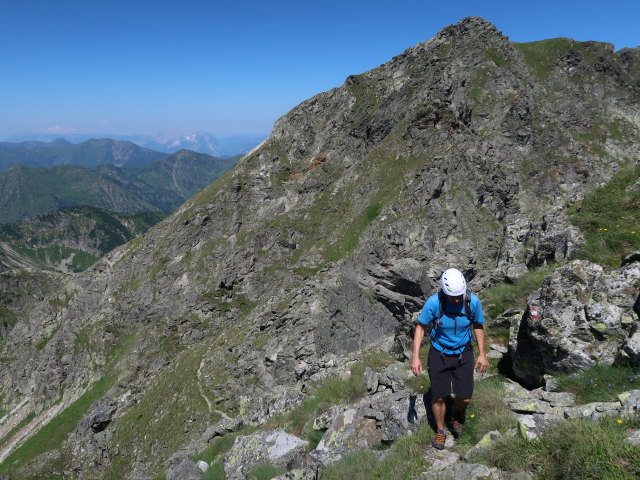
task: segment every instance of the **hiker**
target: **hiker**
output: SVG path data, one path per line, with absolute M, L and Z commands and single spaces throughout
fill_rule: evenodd
M 446 397 L 450 395 L 452 383 L 455 396 L 449 417 L 453 433 L 456 438 L 462 433 L 466 409 L 471 401 L 473 390 L 473 369 L 483 372 L 490 366 L 485 353 L 484 334 L 484 318 L 481 303 L 477 296 L 468 290 L 464 276 L 459 270 L 452 268 L 443 273 L 440 282 L 441 290 L 428 298 L 420 313 L 414 335 L 411 366 L 413 374 L 417 376 L 424 370 L 419 354 L 426 326 L 430 326 L 431 344 L 427 362 L 427 369 L 431 384 L 432 398 L 432 408 L 437 430 L 431 445 L 438 449 L 444 449 L 446 437 L 445 429 Z M 479 354 L 475 362 L 472 345 L 472 326 L 478 343 Z

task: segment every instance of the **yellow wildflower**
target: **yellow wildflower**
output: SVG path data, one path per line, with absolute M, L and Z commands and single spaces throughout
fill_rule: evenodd
M 620 419 L 615 420 L 617 421 L 617 423 L 621 424 L 624 422 L 622 421 L 624 420 Z
M 470 414 L 470 418 L 474 418 L 475 416 L 475 414 Z

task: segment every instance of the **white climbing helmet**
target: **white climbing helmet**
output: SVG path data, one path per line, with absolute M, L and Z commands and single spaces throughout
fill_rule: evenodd
M 452 268 L 447 270 L 442 274 L 440 283 L 442 290 L 446 295 L 455 296 L 463 295 L 466 291 L 466 282 L 463 274 L 459 270 Z

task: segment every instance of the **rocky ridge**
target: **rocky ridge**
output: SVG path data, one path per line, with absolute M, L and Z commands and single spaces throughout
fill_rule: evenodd
M 560 39 L 521 45 L 511 43 L 493 25 L 478 18 L 468 18 L 370 72 L 348 78 L 344 85 L 306 101 L 279 120 L 267 141 L 243 158 L 236 169 L 199 193 L 143 237 L 115 250 L 89 271 L 62 281 L 59 289 L 21 311 L 24 317 L 0 343 L 0 356 L 11 359 L 0 373 L 2 408 L 41 414 L 53 406 L 93 399 L 83 422 L 104 408 L 110 420 L 100 432 L 73 426 L 68 441 L 20 467 L 21 478 L 33 478 L 70 458 L 78 478 L 148 478 L 165 467 L 172 454 L 201 438 L 209 426 L 242 414 L 242 397 L 259 398 L 279 387 L 301 391 L 312 382 L 331 375 L 337 361 L 391 338 L 399 357 L 407 345 L 415 313 L 446 266 L 459 265 L 477 291 L 545 262 L 571 259 L 581 239 L 568 223 L 564 208 L 611 178 L 629 159 L 638 158 L 639 49 L 613 52 L 611 45 Z M 105 425 L 99 414 L 91 425 Z

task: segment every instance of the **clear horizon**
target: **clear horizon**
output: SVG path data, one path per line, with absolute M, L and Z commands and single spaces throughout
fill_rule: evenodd
M 468 16 L 483 16 L 516 43 L 559 37 L 614 43 L 615 49 L 640 46 L 640 32 L 635 23 L 640 16 L 640 4 L 629 1 L 597 2 L 584 0 L 578 8 L 568 3 L 543 0 L 526 6 L 505 1 L 473 2 L 468 0 L 445 6 L 441 2 L 408 0 L 400 6 L 378 0 L 343 2 L 329 0 L 316 9 L 288 0 L 270 4 L 254 1 L 240 1 L 227 6 L 201 1 L 69 1 L 26 0 L 5 2 L 0 32 L 4 71 L 0 91 L 0 141 L 17 134 L 36 133 L 110 135 L 153 135 L 161 131 L 191 129 L 205 131 L 221 138 L 236 135 L 268 135 L 276 119 L 307 98 L 341 85 L 348 76 L 370 70 Z

